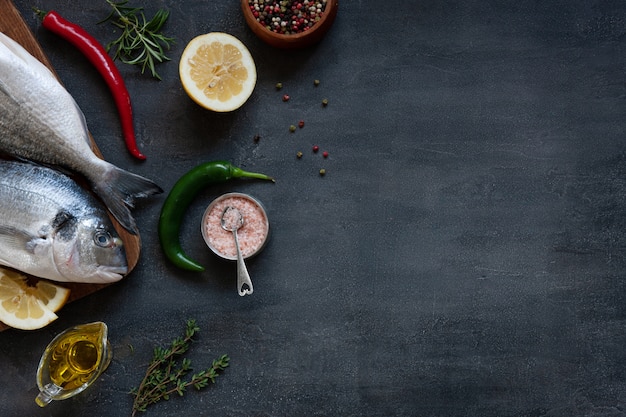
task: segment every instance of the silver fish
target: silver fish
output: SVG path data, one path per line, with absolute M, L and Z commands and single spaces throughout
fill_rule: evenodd
M 120 280 L 128 270 L 123 244 L 101 203 L 72 179 L 56 170 L 27 162 L 0 160 L 0 263 L 34 276 L 65 282 L 109 283 Z
M 162 189 L 148 179 L 121 169 L 97 157 L 93 152 L 84 115 L 71 95 L 59 82 L 51 71 L 16 42 L 0 32 L 0 151 L 18 158 L 61 167 L 85 177 L 92 189 L 102 200 L 121 225 L 130 232 L 137 234 L 136 225 L 129 208 L 133 207 L 135 198 L 161 193 Z

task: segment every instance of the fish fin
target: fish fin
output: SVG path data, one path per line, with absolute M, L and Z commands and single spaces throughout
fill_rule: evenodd
M 25 265 L 29 264 L 33 255 L 39 256 L 45 253 L 49 249 L 49 244 L 46 239 L 39 237 L 18 229 L 8 226 L 0 226 L 0 246 L 17 249 L 9 252 L 11 253 L 10 259 L 5 259 L 5 265 L 19 269 Z M 22 248 L 26 250 L 19 250 Z
M 30 244 L 31 241 L 38 238 L 26 232 L 20 230 L 13 227 L 7 226 L 0 226 L 0 241 L 4 242 L 9 247 L 13 247 L 26 248 L 29 252 L 34 253 L 33 247 Z
M 112 167 L 106 179 L 92 185 L 96 193 L 103 201 L 116 220 L 130 233 L 137 234 L 137 229 L 135 221 L 130 211 L 134 206 L 135 199 L 162 193 L 163 191 L 160 187 L 150 180 L 119 168 L 112 165 Z
M 0 241 L 2 241 L 13 246 L 10 247 L 24 248 L 31 254 L 39 255 L 49 244 L 47 239 L 39 236 L 34 235 L 22 230 L 9 226 L 0 226 Z

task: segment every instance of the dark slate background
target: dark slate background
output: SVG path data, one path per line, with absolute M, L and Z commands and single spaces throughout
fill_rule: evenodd
M 106 43 L 117 35 L 113 26 L 95 24 L 109 13 L 105 2 L 15 1 L 66 86 L 82 107 L 93 135 L 108 161 L 157 181 L 167 192 L 184 172 L 205 161 L 227 159 L 241 167 L 274 175 L 276 184 L 240 180 L 206 189 L 188 210 L 181 234 L 186 252 L 208 267 L 205 273 L 186 273 L 164 259 L 157 237 L 157 220 L 164 195 L 140 203 L 135 212 L 144 244 L 138 267 L 123 281 L 62 308 L 58 321 L 34 333 L 10 330 L 0 334 L 0 415 L 6 416 L 130 416 L 132 399 L 128 391 L 139 384 L 155 346 L 164 345 L 182 332 L 186 319 L 195 318 L 202 329 L 189 355 L 198 370 L 224 352 L 232 357 L 231 365 L 211 388 L 152 406 L 146 416 L 472 416 L 497 417 L 626 416 L 626 210 L 625 66 L 626 2 L 583 0 L 529 1 L 370 1 L 342 0 L 336 22 L 322 43 L 308 50 L 285 52 L 262 44 L 245 25 L 237 1 L 159 0 L 144 3 L 149 16 L 162 6 L 172 12 L 164 31 L 178 40 L 169 53 L 172 61 L 158 67 L 164 81 L 156 82 L 133 67 L 120 66 L 134 101 L 139 144 L 148 157 L 144 163 L 133 160 L 124 149 L 114 104 L 102 80 L 76 50 L 41 28 L 30 8 L 55 9 Z M 257 60 L 258 82 L 252 97 L 239 111 L 215 115 L 198 107 L 183 92 L 178 77 L 178 60 L 188 40 L 208 31 L 224 31 L 239 37 Z M 115 357 L 101 380 L 78 397 L 37 409 L 35 369 L 41 353 L 52 337 L 69 326 L 97 320 L 108 323 Z M 273 229 L 268 247 L 248 264 L 255 286 L 254 295 L 241 298 L 235 290 L 235 265 L 216 259 L 204 245 L 199 230 L 200 215 L 212 199 L 227 191 L 247 192 L 263 201 Z M 302 118 L 307 126 L 292 134 L 288 127 Z M 316 144 L 331 154 L 327 160 L 310 150 Z M 287 104 L 280 100 L 283 92 L 293 97 Z

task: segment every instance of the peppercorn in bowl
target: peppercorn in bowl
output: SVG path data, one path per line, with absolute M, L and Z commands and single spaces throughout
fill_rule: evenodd
M 319 42 L 331 27 L 337 14 L 338 8 L 338 0 L 241 0 L 242 9 L 246 22 L 251 29 L 261 40 L 274 47 L 285 49 L 294 49 L 306 47 Z

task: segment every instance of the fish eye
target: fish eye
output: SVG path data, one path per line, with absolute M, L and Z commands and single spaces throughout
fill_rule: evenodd
M 112 241 L 112 236 L 107 231 L 101 230 L 97 230 L 94 235 L 94 241 L 96 245 L 102 247 L 109 247 Z

